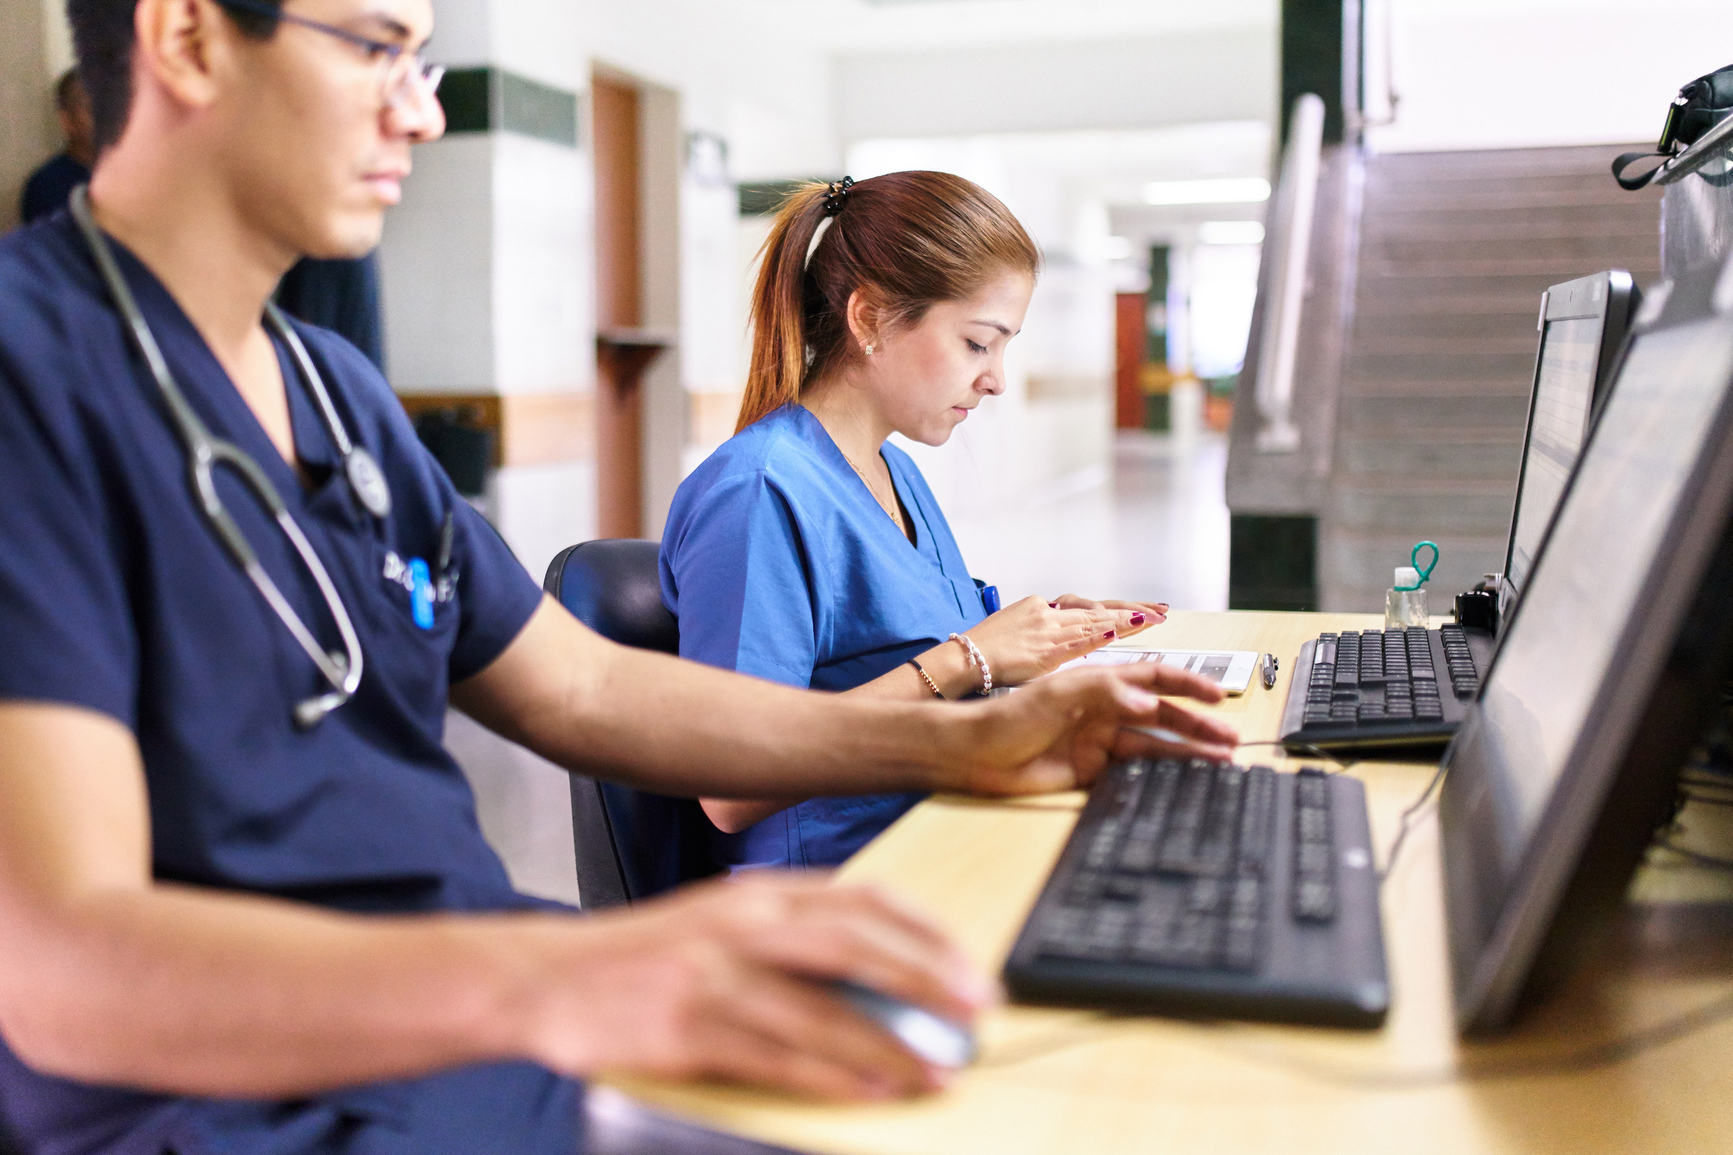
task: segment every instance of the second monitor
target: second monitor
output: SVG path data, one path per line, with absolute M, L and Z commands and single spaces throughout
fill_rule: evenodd
M 1292 746 L 1331 749 L 1441 746 L 1454 734 L 1477 694 L 1497 640 L 1491 632 L 1451 624 L 1442 629 L 1374 630 L 1325 634 L 1305 646 L 1298 657 L 1281 726 L 1281 739 Z M 1550 287 L 1542 297 L 1538 348 L 1506 556 L 1506 577 L 1500 584 L 1500 623 L 1508 620 L 1599 407 L 1604 403 L 1638 294 L 1628 271 L 1612 270 Z

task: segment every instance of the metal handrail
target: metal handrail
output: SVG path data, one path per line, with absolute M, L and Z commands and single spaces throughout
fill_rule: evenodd
M 1266 225 L 1265 249 L 1271 274 L 1260 288 L 1268 294 L 1268 308 L 1264 311 L 1254 393 L 1260 420 L 1255 444 L 1260 453 L 1292 453 L 1300 448 L 1300 433 L 1292 419 L 1292 404 L 1302 308 L 1306 292 L 1314 218 L 1321 165 L 1325 103 L 1319 96 L 1307 93 L 1296 98 L 1289 123 L 1289 136 Z

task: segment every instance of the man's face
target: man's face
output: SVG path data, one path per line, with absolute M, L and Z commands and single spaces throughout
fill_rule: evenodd
M 321 258 L 360 256 L 379 243 L 385 209 L 397 203 L 410 168 L 410 146 L 442 135 L 445 120 L 437 102 L 416 76 L 391 86 L 388 79 L 404 76 L 404 59 L 394 71 L 390 57 L 315 29 L 283 21 L 271 39 L 257 42 L 234 32 L 239 66 L 219 124 L 222 161 L 245 217 L 291 251 Z M 282 11 L 383 43 L 402 46 L 406 57 L 421 49 L 432 29 L 430 0 L 285 0 Z

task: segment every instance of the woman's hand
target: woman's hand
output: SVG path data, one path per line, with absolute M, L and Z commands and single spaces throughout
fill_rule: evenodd
M 1146 603 L 1118 600 L 1093 600 L 1074 594 L 1064 594 L 1048 604 L 1054 608 L 1063 610 L 1078 609 L 1099 612 L 1114 612 L 1121 616 L 1123 623 L 1117 630 L 1117 637 L 1123 638 L 1158 624 L 1165 622 L 1169 608 L 1169 603 Z M 1132 618 L 1142 618 L 1134 624 Z
M 1037 597 L 1024 598 L 990 616 L 967 632 L 989 664 L 995 685 L 1016 685 L 1050 672 L 1063 663 L 1085 655 L 1118 638 L 1128 636 L 1165 620 L 1166 605 L 1125 602 L 1097 602 L 1066 594 L 1052 603 Z

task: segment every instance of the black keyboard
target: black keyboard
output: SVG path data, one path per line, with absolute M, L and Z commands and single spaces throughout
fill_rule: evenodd
M 1005 976 L 1013 992 L 1042 1001 L 1097 1003 L 1364 1025 L 1368 1000 L 1382 1017 L 1382 995 L 1362 999 L 1367 986 L 1321 1012 L 1315 980 L 1303 999 L 1279 994 L 1281 983 L 1272 977 L 1271 943 L 1292 941 L 1297 929 L 1330 940 L 1343 903 L 1340 882 L 1344 841 L 1361 846 L 1350 858 L 1369 874 L 1370 861 L 1363 798 L 1352 780 L 1335 783 L 1318 769 L 1282 776 L 1267 767 L 1164 760 L 1119 763 L 1098 783 L 1048 887 L 1019 937 Z M 1337 811 L 1344 792 L 1359 800 L 1346 840 L 1341 835 Z M 1360 920 L 1376 920 L 1375 886 L 1369 905 L 1363 884 L 1356 892 Z M 1373 987 L 1382 993 L 1382 951 L 1378 943 Z
M 1479 691 L 1481 671 L 1490 663 L 1492 638 L 1484 632 L 1448 623 L 1436 631 L 1421 627 L 1325 633 L 1304 647 L 1297 663 L 1282 727 L 1282 740 L 1296 746 L 1313 745 L 1326 748 L 1360 745 L 1439 744 L 1449 739 Z

